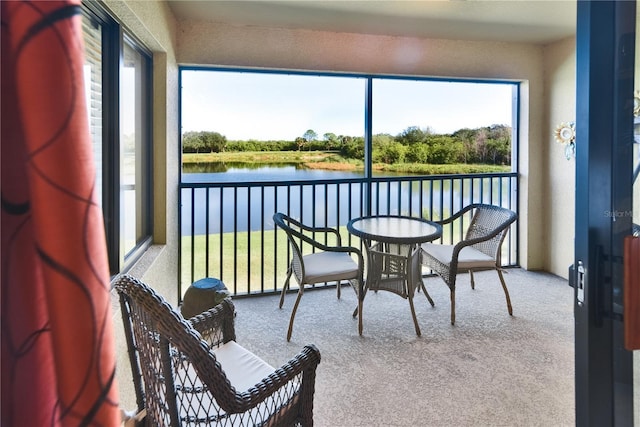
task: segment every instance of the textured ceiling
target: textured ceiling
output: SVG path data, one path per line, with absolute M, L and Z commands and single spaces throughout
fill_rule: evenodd
M 333 0 L 329 1 L 301 0 L 278 1 L 274 0 L 247 1 L 167 1 L 176 17 L 181 20 L 194 20 L 241 25 L 310 30 L 466 40 L 484 40 L 535 43 L 549 43 L 575 34 L 576 0 L 526 0 L 494 1 L 486 0 L 433 0 L 395 1 L 381 0 L 367 1 Z

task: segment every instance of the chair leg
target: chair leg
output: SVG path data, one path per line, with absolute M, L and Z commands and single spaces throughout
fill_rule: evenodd
M 432 307 L 434 307 L 435 306 L 434 302 L 427 291 L 423 281 L 421 279 L 420 284 L 419 288 L 418 286 L 418 292 L 421 288 Z
M 506 299 L 509 314 L 512 315 L 512 311 L 513 312 L 509 293 L 503 276 L 502 270 L 500 268 L 496 268 L 504 291 Z
M 290 283 L 290 279 L 292 274 L 292 270 L 289 268 L 287 272 L 287 276 L 282 290 L 279 304 L 279 308 L 281 309 L 283 305 L 286 291 L 289 289 Z
M 450 288 L 451 309 L 451 324 L 454 325 L 455 321 L 455 288 Z
M 337 299 L 340 299 L 341 297 L 341 282 L 337 282 Z
M 470 280 L 471 288 L 472 290 L 475 289 L 475 285 L 473 271 L 471 270 L 469 270 Z
M 358 304 L 358 332 L 360 336 L 362 336 L 363 324 L 363 299 L 359 297 Z
M 361 306 L 363 303 L 364 298 L 366 294 L 366 290 L 363 286 L 357 295 L 358 299 L 358 305 L 354 310 L 352 316 L 354 318 L 362 311 Z
M 408 297 L 410 307 L 415 329 L 416 331 L 417 336 L 421 336 L 421 332 L 417 319 L 415 311 L 412 297 Z
M 296 312 L 301 298 L 303 293 L 302 288 L 301 289 L 298 293 L 293 309 L 291 314 L 288 331 L 287 334 L 287 341 L 290 341 L 290 338 L 292 334 L 293 325 Z

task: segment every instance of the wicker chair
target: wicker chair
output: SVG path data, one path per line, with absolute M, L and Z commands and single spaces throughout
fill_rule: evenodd
M 422 245 L 422 263 L 429 267 L 443 279 L 450 289 L 451 309 L 451 324 L 455 324 L 455 293 L 456 277 L 459 272 L 469 271 L 472 290 L 475 286 L 473 272 L 479 270 L 496 269 L 505 294 L 509 314 L 512 315 L 512 308 L 509 293 L 501 269 L 501 245 L 510 226 L 517 218 L 516 212 L 498 206 L 483 204 L 470 204 L 449 218 L 437 222 L 442 225 L 451 223 L 467 214 L 472 215 L 471 220 L 464 239 L 455 245 L 443 245 L 427 243 Z
M 305 346 L 301 352 L 277 370 L 235 342 L 234 317 L 234 306 L 229 298 L 210 310 L 186 320 L 152 289 L 131 276 L 124 275 L 115 279 L 115 287 L 120 297 L 139 408 L 146 408 L 145 426 L 221 425 L 226 426 L 313 426 L 313 402 L 316 368 L 321 359 L 318 350 L 312 345 Z
M 341 281 L 348 281 L 355 291 L 358 297 L 358 305 L 352 316 L 358 316 L 358 332 L 362 336 L 362 301 L 364 294 L 364 283 L 363 279 L 364 261 L 362 253 L 358 248 L 347 246 L 342 246 L 340 233 L 336 229 L 325 227 L 313 227 L 305 225 L 282 213 L 276 213 L 273 217 L 275 224 L 285 231 L 292 250 L 292 259 L 289 265 L 285 282 L 280 297 L 279 308 L 283 306 L 285 294 L 289 288 L 291 276 L 295 275 L 299 288 L 296 300 L 291 314 L 287 336 L 287 342 L 291 337 L 295 315 L 301 298 L 304 292 L 304 286 L 328 282 L 337 282 L 337 297 L 340 298 L 341 286 Z M 352 254 L 356 256 L 357 262 L 352 258 Z

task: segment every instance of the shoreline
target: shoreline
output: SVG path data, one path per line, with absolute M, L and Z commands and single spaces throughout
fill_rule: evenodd
M 210 163 L 234 163 L 272 165 L 294 164 L 303 166 L 308 169 L 351 172 L 365 170 L 362 162 L 345 161 L 336 152 L 242 152 L 220 153 L 183 153 L 182 165 L 194 165 Z M 410 163 L 388 164 L 377 163 L 372 165 L 372 170 L 400 173 L 422 174 L 427 175 L 450 174 L 491 173 L 511 172 L 511 165 L 471 164 L 422 164 Z

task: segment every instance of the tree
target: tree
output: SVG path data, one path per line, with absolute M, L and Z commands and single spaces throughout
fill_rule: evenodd
M 197 153 L 205 151 L 204 141 L 201 136 L 202 132 L 194 132 L 193 131 L 184 133 L 183 138 L 183 152 L 188 153 Z
M 475 146 L 475 136 L 478 131 L 467 128 L 463 128 L 453 133 L 452 136 L 455 140 L 459 141 L 462 144 L 463 148 L 461 152 L 461 161 L 464 163 L 471 163 L 475 162 L 477 156 Z
M 423 130 L 416 126 L 411 126 L 407 128 L 395 138 L 397 141 L 405 145 L 411 145 L 416 143 L 423 142 L 424 140 L 430 133 L 429 129 Z
M 333 134 L 335 133 L 328 132 L 323 135 L 323 140 L 326 141 L 327 149 L 331 150 L 332 149 L 338 149 L 340 146 L 340 141 L 337 135 Z
M 342 146 L 343 145 L 350 143 L 353 139 L 353 137 L 349 136 L 341 135 L 338 137 L 341 142 Z
M 406 146 L 396 141 L 387 144 L 381 149 L 380 158 L 381 161 L 386 164 L 402 163 L 404 161 L 406 152 L 407 150 Z
M 226 137 L 217 132 L 204 131 L 196 132 L 191 131 L 184 134 L 182 140 L 184 153 L 218 152 L 225 152 L 227 141 Z
M 323 140 L 330 142 L 336 141 L 338 138 L 334 133 L 328 132 L 323 135 Z
M 375 163 L 393 163 L 389 161 L 388 148 L 391 144 L 401 144 L 393 139 L 393 137 L 387 134 L 377 134 L 372 136 L 372 161 Z
M 361 160 L 364 159 L 364 139 L 360 137 L 348 137 L 348 138 L 341 148 L 341 152 L 345 158 L 349 158 Z
M 309 129 L 303 134 L 303 138 L 304 138 L 306 142 L 309 142 L 317 140 L 317 133 L 311 129 Z
M 493 164 L 510 164 L 510 155 L 511 151 L 509 141 L 505 138 L 501 138 L 499 139 L 489 139 L 486 144 L 488 156 Z
M 480 128 L 476 134 L 475 141 L 475 148 L 477 155 L 476 161 L 483 163 L 487 163 L 487 148 L 486 144 L 488 137 L 488 128 Z
M 414 144 L 410 146 L 407 150 L 406 157 L 405 155 L 406 161 L 413 163 L 421 163 L 425 164 L 429 162 L 429 146 L 425 143 L 417 143 L 419 144 Z
M 301 151 L 307 141 L 302 137 L 297 137 L 295 140 L 295 142 L 298 148 L 298 151 Z
M 217 132 L 201 132 L 201 137 L 204 143 L 204 148 L 210 152 L 214 152 L 219 153 L 224 152 L 226 147 L 227 141 L 226 137 Z
M 385 146 L 394 142 L 398 142 L 391 137 L 384 134 L 377 134 L 372 136 L 372 147 L 374 151 L 384 149 Z
M 429 163 L 436 164 L 449 164 L 457 161 L 462 144 L 455 141 L 452 137 L 445 135 L 434 135 L 427 138 L 427 143 L 429 147 Z
M 511 128 L 504 125 L 494 124 L 488 127 L 488 138 L 498 140 L 503 139 L 510 140 L 511 138 Z

